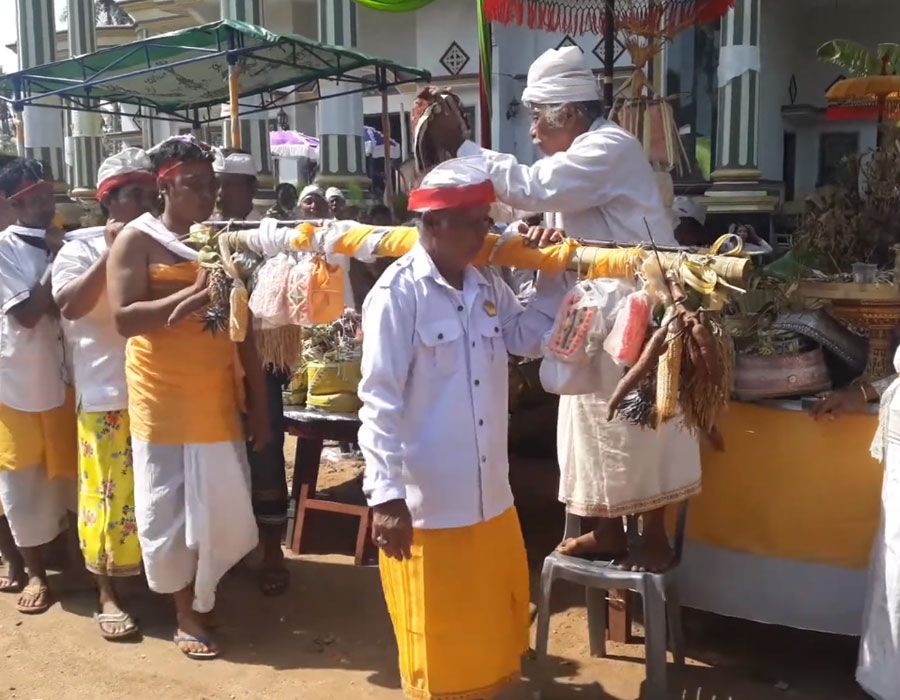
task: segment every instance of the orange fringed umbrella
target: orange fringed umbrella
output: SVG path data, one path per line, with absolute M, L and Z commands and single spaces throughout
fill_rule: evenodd
M 900 75 L 879 75 L 864 77 L 848 78 L 837 82 L 825 93 L 829 104 L 827 110 L 827 119 L 839 121 L 873 119 L 880 121 L 888 120 L 895 121 L 900 120 Z

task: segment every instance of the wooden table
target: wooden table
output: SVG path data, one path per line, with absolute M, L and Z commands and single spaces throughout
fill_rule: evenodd
M 354 554 L 356 565 L 364 563 L 369 545 L 369 535 L 371 524 L 371 512 L 367 506 L 343 503 L 318 498 L 316 489 L 324 440 L 348 443 L 356 442 L 360 423 L 356 414 L 331 413 L 301 406 L 286 406 L 284 410 L 285 431 L 297 439 L 294 474 L 291 488 L 285 544 L 295 553 L 301 553 L 303 529 L 307 511 L 314 510 L 358 517 L 359 523 Z

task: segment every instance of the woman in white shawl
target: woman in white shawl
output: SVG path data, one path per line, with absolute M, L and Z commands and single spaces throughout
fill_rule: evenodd
M 894 357 L 895 374 L 873 383 L 860 381 L 832 394 L 817 404 L 812 411 L 816 418 L 833 418 L 843 413 L 865 411 L 867 404 L 880 400 L 879 425 L 871 447 L 871 455 L 885 467 L 882 491 L 882 508 L 879 530 L 874 541 L 869 574 L 869 588 L 865 607 L 856 678 L 866 693 L 879 700 L 900 700 L 900 582 L 900 393 L 896 392 L 900 384 L 900 347 Z

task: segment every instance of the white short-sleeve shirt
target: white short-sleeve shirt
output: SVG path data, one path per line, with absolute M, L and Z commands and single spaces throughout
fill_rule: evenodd
M 57 317 L 43 315 L 34 328 L 28 329 L 17 322 L 10 312 L 14 307 L 28 299 L 32 289 L 40 280 L 51 261 L 46 250 L 26 241 L 44 239 L 44 231 L 11 226 L 0 233 L 0 342 L 0 403 L 20 411 L 41 412 L 60 407 L 65 401 L 67 375 L 61 329 Z
M 75 388 L 80 409 L 87 412 L 115 411 L 127 409 L 127 395 L 125 375 L 125 356 L 126 340 L 116 331 L 107 295 L 104 291 L 93 309 L 83 317 L 75 321 L 62 320 L 63 329 L 71 349 Z M 56 257 L 53 268 L 52 287 L 55 299 L 64 288 L 87 272 L 108 248 L 101 226 L 91 234 L 86 230 L 65 244 Z

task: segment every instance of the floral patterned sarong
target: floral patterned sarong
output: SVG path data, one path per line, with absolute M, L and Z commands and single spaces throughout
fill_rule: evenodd
M 78 412 L 79 470 L 78 525 L 80 545 L 87 569 L 96 574 L 112 576 L 132 576 L 141 572 L 141 552 L 137 532 L 134 503 L 134 486 L 128 412 L 123 410 L 104 412 Z

